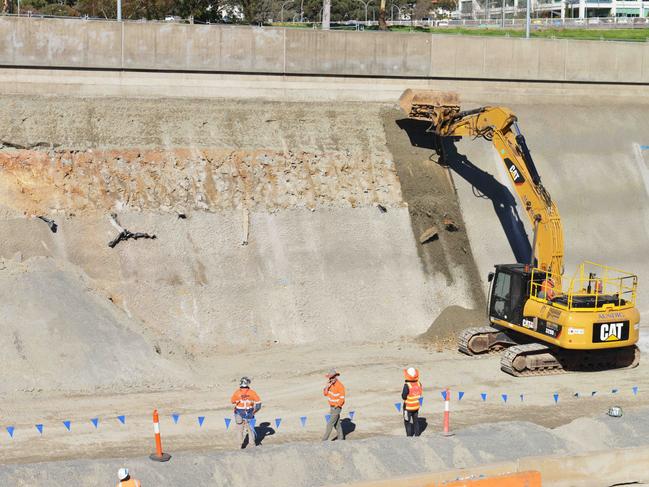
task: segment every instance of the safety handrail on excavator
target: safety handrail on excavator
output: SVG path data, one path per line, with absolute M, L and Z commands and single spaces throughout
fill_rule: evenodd
M 564 255 L 563 231 L 560 216 L 556 205 L 543 185 L 524 138 L 517 125 L 517 118 L 508 108 L 487 106 L 461 112 L 458 96 L 453 93 L 405 90 L 400 99 L 400 105 L 409 118 L 431 122 L 430 131 L 440 137 L 465 136 L 480 137 L 492 142 L 505 166 L 515 189 L 534 229 L 533 252 L 531 265 L 545 271 L 551 272 L 557 276 L 557 284 L 560 286 Z
M 530 285 L 530 298 L 542 302 L 552 301 L 553 306 L 567 310 L 592 311 L 604 310 L 609 307 L 617 309 L 635 306 L 637 294 L 637 276 L 633 274 L 608 266 L 587 261 L 580 264 L 574 275 L 564 287 L 552 285 L 552 299 L 547 294 L 547 280 L 556 281 L 559 276 L 544 270 L 536 268 L 532 270 Z

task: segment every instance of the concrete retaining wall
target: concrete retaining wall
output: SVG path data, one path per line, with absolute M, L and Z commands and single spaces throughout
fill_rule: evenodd
M 649 43 L 586 41 L 452 36 L 412 33 L 344 32 L 235 26 L 144 23 L 25 18 L 0 18 L 0 66 L 35 66 L 129 70 L 166 70 L 224 72 L 425 78 L 460 78 L 537 80 L 544 81 L 649 83 Z

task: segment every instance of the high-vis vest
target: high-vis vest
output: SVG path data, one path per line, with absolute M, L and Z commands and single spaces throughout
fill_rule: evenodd
M 325 387 L 324 394 L 328 399 L 330 407 L 342 407 L 345 402 L 345 390 L 344 385 L 339 381 L 341 380 L 336 380 L 336 382 Z
M 554 284 L 549 280 L 547 279 L 542 282 L 541 287 L 541 291 L 546 294 L 545 295 L 545 299 L 553 299 L 554 297 Z
M 117 485 L 117 487 L 141 487 L 140 480 L 130 479 L 125 481 L 120 481 Z
M 418 411 L 420 408 L 420 403 L 419 399 L 423 396 L 423 389 L 419 381 L 413 382 L 408 381 L 406 383 L 408 387 L 408 394 L 405 401 L 405 409 L 408 411 Z
M 240 388 L 233 394 L 231 399 L 231 403 L 235 405 L 235 409 L 242 409 L 244 410 L 253 409 L 255 405 L 259 404 L 261 402 L 260 398 L 257 393 L 253 390 L 249 388 Z

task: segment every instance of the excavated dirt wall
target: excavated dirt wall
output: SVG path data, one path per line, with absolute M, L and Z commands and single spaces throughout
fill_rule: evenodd
M 394 122 L 401 115 L 379 104 L 313 104 L 222 100 L 165 100 L 21 96 L 2 99 L 0 106 L 0 205 L 1 212 L 0 256 L 29 266 L 32 258 L 45 258 L 83 276 L 90 291 L 104 300 L 146 343 L 142 348 L 166 359 L 184 359 L 275 344 L 338 343 L 397 340 L 417 336 L 448 306 L 473 308 L 483 299 L 471 284 L 475 268 L 452 186 L 440 168 L 430 164 L 424 151 L 401 155 L 395 145 L 411 146 Z M 437 199 L 421 204 L 403 196 L 400 177 L 412 169 L 418 163 L 417 174 L 435 173 Z M 21 296 L 4 316 L 6 331 L 31 336 L 42 332 L 32 320 L 26 323 L 19 311 L 22 300 L 40 300 L 38 288 L 31 296 Z M 416 240 L 420 231 L 450 216 L 457 221 L 462 232 L 441 231 L 438 240 L 423 248 Z M 46 329 L 92 329 L 96 324 L 54 314 L 45 318 Z M 111 214 L 129 231 L 146 233 L 157 238 L 122 241 L 110 249 L 109 245 L 119 231 L 109 219 Z M 35 378 L 45 363 L 36 350 L 22 360 L 22 374 Z M 87 343 L 79 360 L 93 361 L 96 343 Z M 423 218 L 412 231 L 408 202 Z M 87 381 L 76 381 L 70 388 L 84 388 Z M 109 325 L 119 330 L 119 319 Z
M 5 175 L 6 205 L 30 214 L 80 214 L 92 212 L 137 211 L 186 212 L 191 210 L 270 209 L 334 207 L 401 206 L 400 186 L 391 161 L 361 154 L 351 160 L 349 153 L 343 151 L 309 152 L 299 151 L 210 149 L 198 148 L 175 148 L 167 150 L 140 150 L 127 148 L 106 150 L 34 149 L 8 149 L 0 153 L 0 163 Z

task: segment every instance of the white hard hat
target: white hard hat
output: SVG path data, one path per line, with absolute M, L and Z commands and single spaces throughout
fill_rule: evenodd
M 129 473 L 128 468 L 127 468 L 123 467 L 125 468 L 120 468 L 118 471 L 118 478 L 120 481 L 126 479 L 129 475 Z
M 336 377 L 339 375 L 340 375 L 336 368 L 331 368 L 327 374 L 326 373 L 326 377 L 331 379 L 332 378 Z

